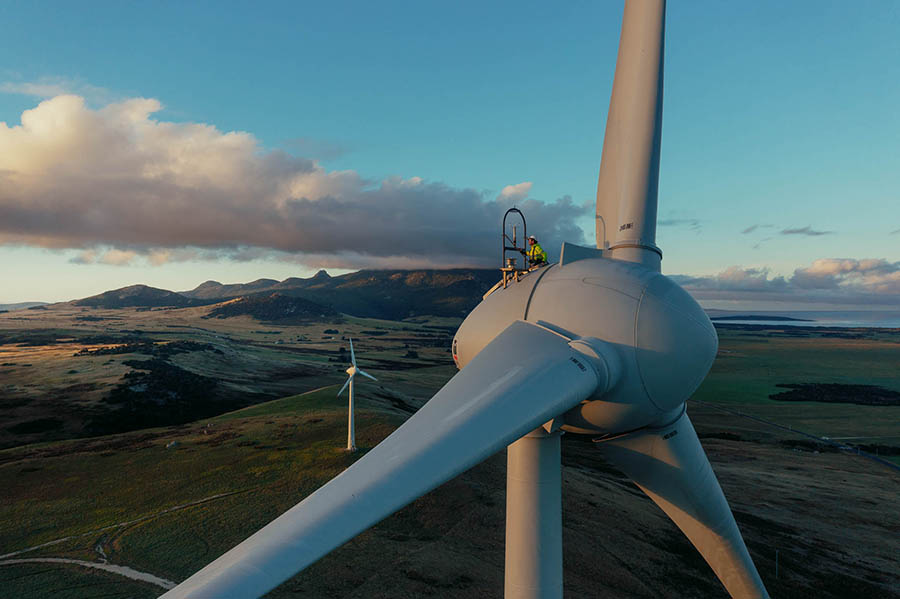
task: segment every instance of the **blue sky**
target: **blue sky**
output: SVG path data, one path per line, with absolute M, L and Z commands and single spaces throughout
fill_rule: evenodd
M 620 2 L 526 3 L 262 3 L 44 3 L 0 4 L 0 137 L 0 172 L 32 176 L 31 184 L 0 176 L 0 208 L 13 205 L 0 228 L 1 302 L 64 300 L 138 282 L 174 289 L 189 289 L 210 278 L 228 282 L 310 275 L 321 266 L 340 272 L 362 267 L 491 264 L 494 255 L 478 258 L 506 203 L 532 198 L 528 211 L 549 242 L 576 236 L 593 243 L 592 219 L 583 206 L 594 198 L 622 10 Z M 900 110 L 900 5 L 895 2 L 709 2 L 670 3 L 668 7 L 664 120 L 658 241 L 664 252 L 663 271 L 677 276 L 709 305 L 729 306 L 742 300 L 900 305 Z M 217 201 L 238 207 L 252 233 L 239 233 L 236 219 L 217 228 Z M 42 134 L 17 131 L 24 113 L 44 101 L 51 102 L 33 114 Z M 148 173 L 183 192 L 182 204 L 147 182 Z M 269 215 L 254 221 L 254 198 L 267 194 Z M 288 229 L 270 221 L 285 210 L 300 224 Z M 313 201 L 286 209 L 278 193 Z M 60 93 L 82 96 L 84 106 L 54 100 Z M 407 233 L 389 223 L 391 210 L 404 216 Z M 128 222 L 130 202 L 140 202 L 139 222 Z M 98 205 L 89 227 L 73 224 Z M 326 226 L 349 213 L 346 229 Z M 155 99 L 160 105 L 136 104 L 135 98 Z

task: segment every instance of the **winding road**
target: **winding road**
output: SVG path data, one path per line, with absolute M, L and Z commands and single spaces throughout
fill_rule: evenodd
M 142 572 L 126 566 L 108 563 L 102 541 L 97 543 L 95 549 L 100 557 L 97 562 L 58 557 L 19 558 L 20 555 L 78 538 L 97 534 L 112 529 L 122 528 L 153 519 L 172 512 L 185 509 L 222 498 L 252 490 L 252 488 L 215 495 L 167 508 L 135 519 L 114 524 L 82 533 L 57 539 L 16 551 L 0 555 L 0 566 L 34 563 L 48 563 L 71 564 L 105 571 L 123 576 L 130 579 L 149 583 L 168 590 L 174 587 L 177 583 L 146 572 Z

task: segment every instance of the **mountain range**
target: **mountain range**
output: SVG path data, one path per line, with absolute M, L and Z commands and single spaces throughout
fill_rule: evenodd
M 188 307 L 212 304 L 237 298 L 257 298 L 244 305 L 264 307 L 267 311 L 273 306 L 284 306 L 287 310 L 300 309 L 305 313 L 331 314 L 338 312 L 354 316 L 397 320 L 418 315 L 447 316 L 464 316 L 479 302 L 486 291 L 498 281 L 499 275 L 495 269 L 451 269 L 447 270 L 366 270 L 333 277 L 323 270 L 306 279 L 293 277 L 284 280 L 262 279 L 242 284 L 225 284 L 208 280 L 192 290 L 177 292 L 140 285 L 134 285 L 74 301 L 73 305 L 109 308 L 142 307 Z M 289 302 L 282 298 L 298 298 L 308 303 Z M 226 310 L 223 314 L 229 314 L 235 310 Z

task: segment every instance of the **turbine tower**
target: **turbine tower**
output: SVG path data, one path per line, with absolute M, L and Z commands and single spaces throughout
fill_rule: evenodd
M 626 0 L 616 71 L 604 143 L 597 202 L 597 249 L 564 244 L 559 263 L 532 271 L 511 284 L 494 288 L 464 321 L 453 340 L 453 356 L 460 370 L 426 405 L 347 470 L 168 593 L 164 597 L 258 597 L 412 501 L 508 446 L 505 598 L 510 599 L 561 599 L 563 592 L 561 521 L 560 433 L 591 434 L 604 458 L 629 476 L 670 517 L 702 555 L 731 596 L 742 599 L 768 596 L 685 409 L 685 402 L 703 381 L 717 353 L 718 340 L 710 319 L 692 297 L 659 271 L 662 254 L 655 242 L 661 128 L 665 0 Z
M 357 374 L 361 375 L 376 381 L 375 377 L 358 368 L 356 363 L 354 350 L 351 337 L 350 341 L 351 361 L 351 365 L 345 372 L 350 376 L 337 394 L 339 397 L 349 385 L 348 433 L 347 450 L 351 452 L 356 451 L 355 438 L 354 412 L 355 408 L 354 385 L 354 379 Z

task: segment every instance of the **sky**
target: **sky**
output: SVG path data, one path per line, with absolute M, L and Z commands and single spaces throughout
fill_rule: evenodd
M 621 1 L 553 3 L 292 2 L 91 2 L 0 3 L 0 303 L 69 300 L 136 283 L 183 291 L 210 279 L 226 283 L 372 268 L 495 266 L 500 222 L 505 209 L 517 204 L 553 258 L 562 241 L 593 245 L 593 205 L 622 14 Z M 658 243 L 664 252 L 663 269 L 709 307 L 899 307 L 900 293 L 900 5 L 895 0 L 738 3 L 701 0 L 668 4 Z

